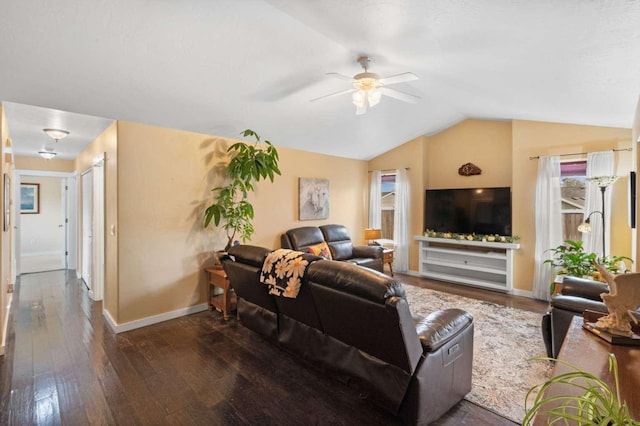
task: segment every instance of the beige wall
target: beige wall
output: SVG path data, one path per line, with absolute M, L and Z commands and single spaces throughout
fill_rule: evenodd
M 191 306 L 205 302 L 205 276 L 202 268 L 210 262 L 210 253 L 223 247 L 225 242 L 224 235 L 202 228 L 203 210 L 211 200 L 211 188 L 219 183 L 215 165 L 221 158 L 230 140 L 205 135 L 125 122 L 118 122 L 118 204 L 119 208 L 118 297 L 118 322 L 123 323 Z M 335 222 L 345 224 L 357 240 L 363 240 L 364 210 L 367 183 L 366 162 L 321 155 L 279 147 L 281 176 L 277 177 L 274 184 L 262 182 L 258 185 L 253 200 L 255 211 L 255 233 L 250 243 L 274 248 L 279 246 L 279 235 L 288 228 Z M 297 221 L 298 181 L 300 177 L 329 178 L 331 214 L 327 221 Z
M 421 136 L 410 141 L 369 161 L 368 165 L 369 171 L 378 170 L 390 170 L 402 168 L 407 168 L 407 175 L 409 182 L 410 199 L 409 232 L 410 241 L 409 250 L 409 268 L 414 271 L 418 269 L 418 244 L 413 238 L 414 235 L 421 235 L 423 231 L 424 186 L 423 181 L 424 173 L 423 166 L 424 151 L 426 148 L 426 137 Z M 368 213 L 368 203 L 364 211 Z M 368 216 L 364 219 L 368 220 Z
M 7 231 L 4 230 L 3 221 L 5 217 L 0 217 L 0 322 L 0 354 L 3 354 L 6 337 L 5 333 L 7 325 L 6 321 L 7 317 L 7 306 L 9 298 L 7 291 L 12 278 L 12 255 L 13 219 L 13 211 L 10 211 L 10 223 L 11 225 Z M 13 209 L 13 191 L 11 187 L 9 194 L 5 194 L 3 181 L 5 173 L 10 178 L 13 173 L 13 161 L 12 150 L 7 121 L 1 103 L 0 106 L 0 155 L 2 158 L 0 161 L 2 178 L 0 178 L 0 203 L 3 207 L 2 209 L 4 214 L 4 204 L 5 197 L 9 197 L 11 210 Z
M 74 172 L 75 168 L 75 161 L 73 160 L 52 159 L 48 160 L 38 157 L 15 156 L 15 168 L 19 170 L 33 170 L 57 172 L 68 172 L 66 173 Z
M 537 161 L 528 159 L 533 156 L 569 153 L 585 153 L 595 151 L 630 147 L 631 133 L 629 129 L 524 121 L 516 120 L 512 122 L 481 120 L 467 120 L 435 135 L 416 139 L 369 162 L 369 169 L 387 169 L 411 162 L 425 165 L 412 165 L 411 169 L 422 170 L 422 177 L 410 174 L 411 185 L 421 189 L 412 191 L 412 199 L 417 200 L 412 208 L 411 229 L 414 236 L 422 233 L 424 189 L 512 186 L 513 234 L 521 237 L 521 249 L 516 251 L 514 270 L 514 288 L 528 292 L 532 289 L 533 261 L 535 242 L 534 215 Z M 616 174 L 622 177 L 613 188 L 612 254 L 632 256 L 631 232 L 627 224 L 627 197 L 628 173 L 632 168 L 632 152 L 617 152 L 616 157 Z M 466 177 L 458 175 L 458 167 L 470 161 L 482 169 L 482 175 Z M 418 270 L 418 246 L 413 242 L 410 252 L 412 270 Z M 412 155 L 421 151 L 422 144 L 423 159 L 417 160 Z M 637 126 L 640 135 L 640 117 Z
M 467 120 L 428 138 L 425 153 L 425 171 L 427 175 L 428 189 L 470 188 L 479 187 L 502 187 L 511 185 L 512 175 L 512 145 L 511 122 L 480 120 Z M 481 175 L 469 176 L 460 176 L 458 170 L 461 166 L 470 162 L 482 169 Z
M 515 120 L 513 124 L 513 182 L 512 186 L 513 224 L 514 232 L 521 237 L 521 249 L 516 251 L 515 266 L 516 270 L 515 287 L 524 290 L 532 290 L 534 253 L 535 247 L 535 188 L 538 164 L 536 160 L 530 160 L 529 157 L 573 153 L 583 153 L 622 148 L 630 148 L 630 129 L 539 122 Z M 631 255 L 630 232 L 626 219 L 627 205 L 626 189 L 628 182 L 628 173 L 631 167 L 631 152 L 617 152 L 616 157 L 616 174 L 623 177 L 615 184 L 612 201 L 613 207 L 611 242 L 611 252 L 616 255 Z M 585 154 L 573 158 L 586 158 Z
M 118 185 L 117 166 L 118 162 L 117 151 L 117 137 L 118 123 L 114 122 L 75 159 L 75 168 L 79 176 L 92 166 L 94 159 L 104 153 L 105 159 L 105 270 L 104 308 L 114 320 L 118 322 L 118 243 L 117 232 L 113 235 L 110 231 L 112 228 L 117 231 L 118 221 Z M 77 265 L 80 272 L 82 267 L 82 208 L 82 180 L 80 176 L 77 181 L 78 185 L 78 202 L 77 206 L 78 216 L 78 238 L 77 242 L 78 252 Z

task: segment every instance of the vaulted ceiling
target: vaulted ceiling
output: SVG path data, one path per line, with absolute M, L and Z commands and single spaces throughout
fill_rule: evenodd
M 466 118 L 519 119 L 624 127 L 630 127 L 640 91 L 640 2 L 631 0 L 322 0 L 316 1 L 282 0 L 157 1 L 145 0 L 77 1 L 73 0 L 0 1 L 0 99 L 4 104 L 16 153 L 34 154 L 48 141 L 41 128 L 55 126 L 67 129 L 81 142 L 114 119 L 143 123 L 235 138 L 249 126 L 277 145 L 367 160 L 422 134 L 432 134 Z M 370 70 L 384 76 L 405 72 L 415 73 L 420 79 L 393 87 L 422 97 L 415 105 L 385 97 L 365 115 L 357 116 L 349 94 L 311 103 L 310 99 L 349 88 L 349 82 L 328 77 L 324 73 L 337 72 L 351 76 L 362 70 L 355 60 L 362 53 L 375 59 Z M 92 131 L 82 133 L 76 122 L 85 116 Z

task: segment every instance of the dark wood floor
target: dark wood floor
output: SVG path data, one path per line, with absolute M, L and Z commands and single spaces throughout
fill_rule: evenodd
M 242 326 L 234 319 L 225 322 L 218 312 L 204 312 L 117 335 L 111 332 L 101 314 L 101 304 L 89 300 L 85 287 L 70 273 L 58 271 L 20 276 L 12 305 L 5 357 L 0 357 L 0 425 L 46 424 L 95 425 L 177 424 L 192 425 L 302 424 L 371 425 L 399 424 L 397 419 L 376 407 L 337 376 L 302 364 Z M 452 290 L 462 295 L 543 313 L 546 304 L 520 297 L 433 282 L 409 276 L 401 276 L 405 282 L 439 290 Z M 464 400 L 435 424 L 442 425 L 513 425 L 515 424 Z

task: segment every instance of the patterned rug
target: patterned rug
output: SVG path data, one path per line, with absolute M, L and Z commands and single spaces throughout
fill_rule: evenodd
M 474 318 L 474 348 L 472 390 L 465 398 L 470 401 L 516 422 L 520 423 L 524 415 L 524 402 L 527 391 L 531 386 L 540 383 L 551 375 L 551 367 L 546 362 L 529 362 L 528 359 L 538 356 L 546 356 L 540 325 L 541 318 L 540 314 L 502 306 L 486 302 L 403 284 L 411 311 L 415 315 L 425 315 L 436 310 L 448 308 L 460 308 L 472 314 Z

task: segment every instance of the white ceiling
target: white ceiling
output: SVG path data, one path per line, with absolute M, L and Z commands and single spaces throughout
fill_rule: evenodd
M 4 102 L 15 153 L 36 152 L 45 144 L 44 126 L 62 127 L 72 133 L 59 146 L 94 134 L 114 119 L 131 121 L 237 138 L 241 130 L 250 127 L 275 144 L 352 158 L 369 159 L 420 135 L 434 133 L 466 118 L 521 119 L 625 127 L 630 127 L 640 91 L 640 0 L 323 0 L 238 0 L 198 1 L 118 0 L 102 1 L 44 0 L 22 1 L 0 0 L 0 100 Z M 351 75 L 361 71 L 356 59 L 361 53 L 375 58 L 371 70 L 384 76 L 412 71 L 420 80 L 393 86 L 423 98 L 415 105 L 387 98 L 363 116 L 356 116 L 348 94 L 312 103 L 308 100 L 347 88 L 349 83 L 324 76 L 328 71 Z M 60 111 L 33 110 L 23 105 L 32 105 Z M 93 116 L 85 123 L 78 114 Z

